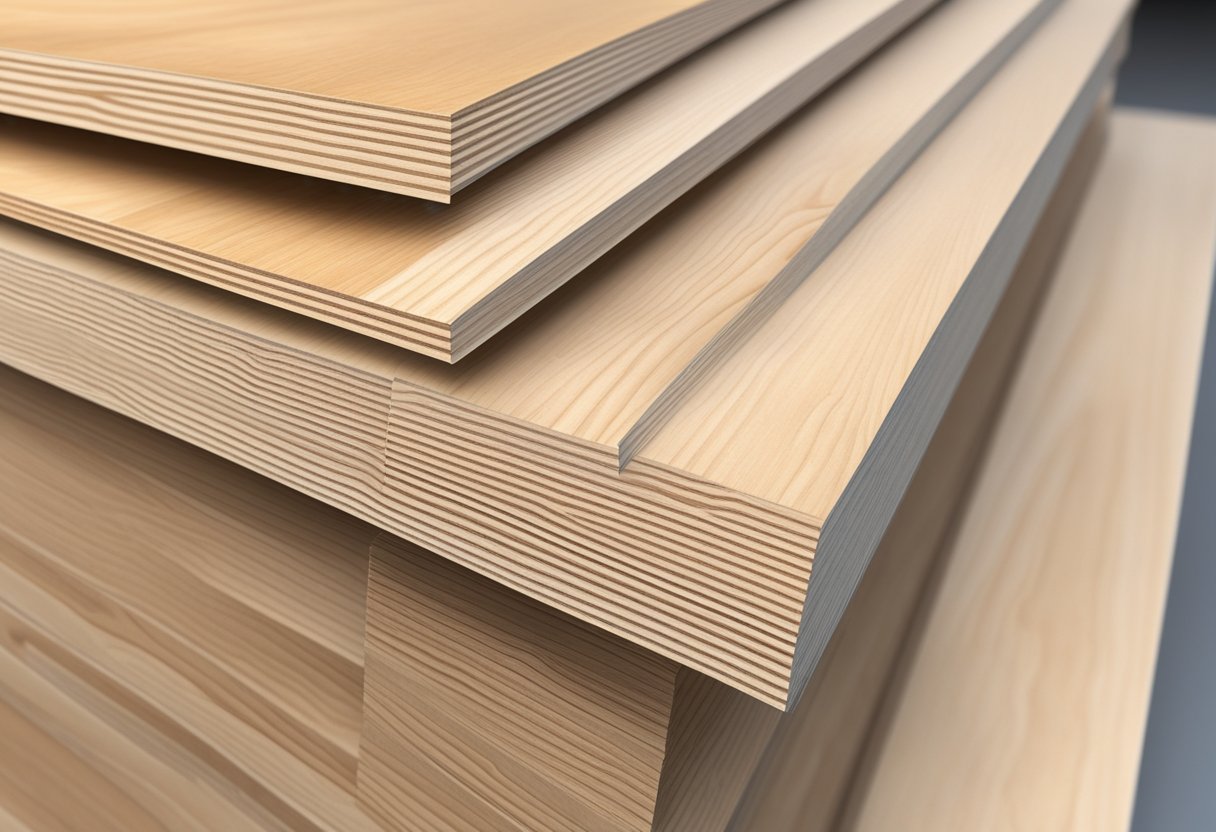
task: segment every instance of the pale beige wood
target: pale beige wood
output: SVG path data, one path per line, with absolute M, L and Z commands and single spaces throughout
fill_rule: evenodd
M 956 541 L 908 664 L 856 822 L 859 829 L 1124 829 L 1128 828 L 1176 529 L 1216 245 L 1216 126 L 1209 120 L 1121 111 L 1115 118 L 1111 144 L 1077 224 Z
M 361 799 L 382 818 L 416 818 L 423 826 L 522 830 L 650 830 L 665 750 L 677 665 L 554 611 L 402 541 L 383 536 L 372 546 L 367 616 L 366 705 L 359 776 Z
M 370 527 L 270 482 L 4 368 L 0 424 L 0 607 L 8 637 L 5 659 L 17 662 L 77 704 L 51 708 L 35 721 L 47 731 L 80 730 L 93 737 L 84 756 L 102 778 L 130 776 L 156 782 L 149 765 L 166 766 L 166 802 L 217 812 L 229 802 L 269 826 L 326 829 L 371 829 L 354 802 L 362 710 L 363 618 Z M 108 758 L 109 744 L 97 736 L 116 733 L 133 743 L 128 763 Z M 133 805 L 157 814 L 158 799 L 135 795 Z M 101 721 L 71 718 L 66 714 L 81 706 Z M 231 828 L 217 817 L 199 828 Z M 0 687 L 11 688 L 7 670 Z
M 218 0 L 186 5 L 117 0 L 9 0 L 4 9 L 5 26 L 0 39 L 0 107 L 9 112 L 330 179 L 445 201 L 453 191 L 574 119 L 775 4 L 775 0 L 630 0 L 608 4 L 531 0 L 523 4 L 481 0 L 434 3 L 385 0 L 291 2 L 263 0 L 239 4 Z
M 722 766 L 730 764 L 736 781 L 744 781 L 759 750 L 740 760 L 735 744 L 757 720 L 771 722 L 777 711 L 716 683 L 401 541 L 378 535 L 373 528 L 251 473 L 6 368 L 0 368 L 0 628 L 4 633 L 0 701 L 16 703 L 0 717 L 30 735 L 36 760 L 62 758 L 61 739 L 82 758 L 60 763 L 72 789 L 95 792 L 104 818 L 113 815 L 139 830 L 169 812 L 171 828 L 185 828 L 197 814 L 203 828 L 383 829 L 650 829 L 656 807 L 681 803 L 670 796 L 720 791 Z M 18 747 L 0 746 L 0 792 L 23 815 L 49 825 L 54 793 L 39 767 L 21 768 Z M 165 797 L 122 791 L 127 775 L 156 784 Z M 688 714 L 713 731 L 689 734 Z M 110 760 L 107 737 L 118 737 L 122 753 Z M 165 766 L 167 775 L 152 777 L 147 767 Z
M 1031 41 L 927 150 L 792 296 L 692 394 L 636 459 L 636 463 L 675 470 L 823 519 L 792 668 L 792 689 L 800 689 L 815 666 L 889 522 L 1079 134 L 1121 54 L 1127 5 L 1120 0 L 1075 0 L 1064 5 Z
M 801 0 L 776 11 L 602 113 L 593 116 L 510 165 L 448 209 L 376 193 L 33 122 L 9 119 L 0 135 L 0 211 L 16 218 L 444 360 L 466 355 L 571 278 L 852 66 L 929 6 L 932 0 Z M 951 113 L 985 73 L 972 67 L 1001 34 L 1034 9 L 1041 15 L 1055 0 L 1018 0 L 1005 8 L 972 0 L 960 21 L 919 37 L 921 55 L 943 56 L 918 73 L 914 54 L 893 61 L 886 80 L 868 80 L 854 107 L 882 107 L 888 115 L 881 123 L 839 121 L 866 135 L 822 147 L 814 167 L 802 173 L 825 206 L 844 199 L 885 152 L 895 154 L 884 183 Z M 891 92 L 891 76 L 901 80 L 902 96 Z M 724 227 L 745 221 L 733 216 L 716 220 Z M 954 83 L 965 88 L 951 98 L 946 94 Z M 757 191 L 781 186 L 757 181 Z M 910 131 L 905 148 L 893 146 Z M 883 181 L 860 190 L 875 193 Z
M 1027 337 L 1053 275 L 1055 263 L 1072 220 L 1091 181 L 1105 138 L 1110 93 L 1096 112 L 1034 234 L 934 436 L 817 671 L 795 709 L 781 716 L 761 762 L 750 774 L 747 790 L 733 808 L 731 830 L 796 830 L 810 832 L 835 829 L 846 804 L 873 725 L 921 599 L 957 522 L 958 510 L 965 503 Z
M 544 422 L 561 416 L 561 399 L 537 396 L 517 413 L 482 400 L 471 381 L 500 349 L 452 369 L 75 245 L 10 226 L 3 229 L 0 353 L 6 361 L 305 490 L 519 591 L 778 706 L 787 706 L 801 689 L 849 593 L 848 580 L 827 583 L 841 590 L 824 601 L 806 597 L 811 563 L 856 577 L 871 552 L 849 538 L 881 535 L 898 488 L 867 489 L 838 520 L 837 544 L 824 548 L 819 527 L 832 508 L 713 478 L 662 459 L 664 434 L 620 469 L 619 449 Z M 773 465 L 801 464 L 833 481 L 853 474 L 882 414 L 927 441 L 955 382 L 942 385 L 934 406 L 892 411 L 894 393 L 910 382 L 910 366 L 960 285 L 980 285 L 992 304 L 967 307 L 944 330 L 978 335 L 1119 53 L 1125 5 L 1119 0 L 1068 0 L 950 125 L 783 308 L 834 310 L 832 355 L 849 355 L 877 331 L 899 352 L 899 362 L 857 365 L 852 375 L 817 376 L 824 401 L 873 414 L 841 449 L 798 435 Z M 771 388 L 736 407 L 759 414 L 754 428 L 788 429 L 791 414 L 816 414 L 803 383 Z M 923 447 L 883 441 L 872 451 L 896 468 L 890 486 L 910 474 Z M 931 297 L 919 316 L 892 317 L 879 276 L 891 277 L 891 295 Z M 648 335 L 689 314 L 678 304 L 664 321 L 649 321 L 620 365 L 644 364 Z M 814 350 L 777 356 L 767 368 L 773 375 L 821 366 Z M 958 343 L 940 359 L 926 359 L 940 378 L 960 373 L 971 346 Z M 565 383 L 591 392 L 630 388 L 616 376 L 566 376 Z M 743 465 L 759 449 L 748 440 L 721 451 L 721 466 Z M 631 317 L 587 319 L 580 333 L 628 331 Z M 547 333 L 569 325 L 568 317 L 542 308 L 535 318 Z M 859 248 L 875 265 L 875 273 L 849 271 Z M 784 147 L 790 170 L 798 168 L 804 148 Z M 969 186 L 990 169 L 1001 171 L 984 190 Z M 712 317 L 703 322 L 706 340 L 726 322 Z M 520 363 L 519 378 L 544 369 L 543 362 Z M 757 286 L 745 275 L 743 287 L 721 286 L 725 296 Z M 549 384 L 534 389 L 560 395 L 562 377 Z M 744 345 L 771 343 L 771 328 Z M 520 327 L 519 344 L 527 343 L 534 326 Z M 1000 254 L 995 259 L 978 257 L 986 247 Z M 587 409 L 587 425 L 604 409 Z M 804 610 L 817 616 L 803 627 Z M 971 233 L 955 236 L 960 221 Z

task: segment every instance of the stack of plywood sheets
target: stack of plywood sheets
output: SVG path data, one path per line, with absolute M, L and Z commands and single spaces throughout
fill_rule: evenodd
M 1093 401 L 1130 411 L 1121 442 L 1166 481 L 1181 468 L 1211 236 L 1180 234 L 1171 210 L 1200 226 L 1216 212 L 1216 144 L 1212 127 L 1119 115 L 1108 142 L 1109 85 L 1127 41 L 1127 0 L 714 0 L 653 3 L 280 4 L 11 3 L 0 46 L 0 322 L 0 613 L 4 616 L 0 716 L 12 752 L 0 750 L 0 822 L 31 829 L 167 828 L 658 830 L 888 828 L 908 788 L 925 798 L 925 829 L 955 822 L 931 816 L 933 785 L 908 785 L 937 712 L 922 705 L 947 673 L 995 721 L 1004 705 L 971 647 L 922 672 L 922 658 L 982 592 L 1015 591 L 1002 534 L 965 531 L 997 513 L 988 468 L 1034 444 L 1018 427 L 1052 404 L 1051 355 L 1101 268 L 1121 268 L 1109 315 L 1093 317 L 1094 352 L 1151 286 L 1142 263 L 1162 246 L 1175 257 L 1180 297 L 1157 306 L 1139 336 L 1171 380 L 1161 424 L 1138 426 L 1130 378 L 1091 373 Z M 1154 640 L 1148 632 L 1134 661 L 1112 665 L 1108 683 L 1141 686 L 1119 728 L 1137 733 Z M 1176 486 L 1145 520 L 1162 582 Z M 1109 226 L 1128 228 L 1118 264 L 1098 263 L 1093 241 Z M 1068 545 L 1097 552 L 1108 532 L 1076 515 Z M 1043 597 L 1070 591 L 1029 583 L 1017 591 Z

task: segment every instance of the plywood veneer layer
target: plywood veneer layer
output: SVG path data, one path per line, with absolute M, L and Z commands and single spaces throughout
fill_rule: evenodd
M 384 0 L 291 2 L 264 0 L 235 4 L 218 0 L 188 4 L 151 4 L 122 0 L 20 0 L 6 4 L 0 46 L 0 110 L 285 170 L 446 202 L 451 193 L 540 139 L 775 4 L 775 0 L 632 0 L 610 3 L 529 0 L 524 4 L 482 0 L 433 3 Z
M 786 6 L 506 167 L 450 208 L 241 165 L 50 125 L 11 119 L 0 133 L 0 211 L 21 220 L 449 362 L 468 354 L 583 269 L 850 68 L 928 7 L 931 0 L 801 0 Z M 868 69 L 850 100 L 855 111 L 883 108 L 883 121 L 850 121 L 846 112 L 816 117 L 837 140 L 821 147 L 801 189 L 826 207 L 873 198 L 1056 0 L 1022 0 L 1000 5 L 968 0 L 882 62 L 885 70 Z M 744 218 L 717 216 L 715 225 L 737 235 Z M 699 245 L 700 238 L 664 243 L 667 250 Z M 670 262 L 700 264 L 691 248 Z M 890 157 L 874 177 L 864 178 L 885 154 Z M 758 181 L 757 192 L 782 186 Z
M 655 374 L 676 378 L 699 343 L 684 327 L 692 317 L 704 346 L 741 305 L 715 315 L 713 303 L 667 303 L 639 335 L 630 316 L 603 318 L 574 291 L 487 354 L 451 368 L 83 247 L 13 226 L 3 227 L 0 353 L 5 361 L 266 473 L 568 613 L 784 708 L 798 696 L 885 527 L 1121 49 L 1122 0 L 1067 0 L 814 271 L 783 283 L 795 291 L 767 322 L 768 309 L 750 319 L 758 332 L 732 348 L 755 367 L 741 378 L 732 354 L 671 411 L 655 436 L 621 465 L 621 441 L 632 424 L 621 412 L 646 413 L 656 401 Z M 766 165 L 782 155 L 794 170 L 806 148 L 793 144 L 761 148 Z M 756 283 L 722 284 L 713 298 L 752 297 Z M 672 328 L 688 342 L 681 353 L 667 339 Z
M 865 830 L 1014 829 L 1125 829 L 1129 824 L 1180 504 L 1216 246 L 1216 127 L 1211 121 L 1123 111 L 1115 116 L 1110 148 L 1077 223 L 969 505 L 876 744 L 872 778 L 861 794 L 853 828 Z

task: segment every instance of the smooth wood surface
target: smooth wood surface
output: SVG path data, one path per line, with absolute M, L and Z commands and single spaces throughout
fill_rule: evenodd
M 1130 111 L 1116 114 L 1111 144 L 1065 254 L 934 598 L 930 603 L 876 750 L 872 778 L 860 797 L 855 829 L 1124 829 L 1128 828 L 1176 529 L 1216 245 L 1216 125 L 1207 120 Z
M 1071 224 L 1092 177 L 1105 141 L 1110 94 L 1093 116 L 1037 228 L 933 438 L 816 673 L 796 707 L 781 716 L 758 766 L 753 770 L 741 798 L 735 799 L 730 830 L 797 830 L 801 832 L 833 831 L 844 813 L 873 727 L 922 597 L 965 504 L 1015 370 Z
M 214 0 L 186 5 L 125 0 L 9 0 L 2 9 L 5 25 L 0 38 L 0 107 L 8 112 L 266 166 L 442 201 L 469 181 L 704 44 L 775 4 L 775 0 L 629 0 L 608 4 L 531 0 L 521 4 L 482 0 L 434 3 L 363 0 L 359 2 L 259 0 L 240 4 Z
M 587 266 L 866 56 L 931 5 L 931 0 L 798 0 L 707 50 L 662 78 L 527 154 L 444 210 L 429 204 L 39 123 L 10 118 L 0 131 L 0 211 L 15 218 L 449 362 L 468 354 Z M 1007 8 L 972 0 L 917 39 L 910 55 L 886 60 L 886 79 L 866 80 L 850 99 L 856 108 L 882 107 L 889 116 L 880 122 L 850 120 L 846 113 L 819 116 L 851 141 L 824 142 L 813 167 L 800 173 L 802 198 L 831 208 L 857 190 L 871 199 L 994 67 L 974 66 L 1021 18 L 1056 0 L 1017 0 Z M 716 225 L 737 236 L 747 214 L 715 217 Z M 668 260 L 698 278 L 690 263 L 704 263 L 691 250 Z M 894 157 L 877 181 L 860 181 L 886 152 Z M 784 183 L 756 182 L 754 192 L 774 198 Z M 669 239 L 664 248 L 675 254 L 680 244 Z
M 1122 0 L 1068 0 L 915 162 L 771 320 L 784 324 L 818 309 L 829 321 L 821 328 L 760 328 L 738 354 L 776 346 L 759 364 L 765 379 L 798 375 L 789 385 L 739 386 L 730 357 L 702 389 L 724 390 L 731 409 L 756 415 L 728 447 L 703 422 L 684 430 L 685 413 L 703 406 L 695 396 L 622 469 L 619 444 L 598 441 L 609 406 L 567 411 L 560 393 L 583 389 L 583 403 L 628 392 L 631 406 L 643 413 L 655 400 L 614 375 L 551 375 L 524 400 L 495 385 L 494 362 L 514 348 L 506 345 L 451 368 L 95 251 L 13 226 L 4 227 L 0 351 L 5 361 L 298 487 L 512 588 L 782 708 L 796 699 L 864 566 L 924 448 L 979 335 L 1120 51 Z M 520 352 L 571 324 L 560 309 L 540 309 L 519 331 Z M 950 350 L 927 353 L 932 385 L 915 380 L 911 371 L 936 327 L 951 333 Z M 664 352 L 636 333 L 620 368 L 654 369 L 639 357 Z M 842 511 L 843 483 L 891 470 L 881 488 L 855 486 Z M 912 441 L 876 440 L 878 423 L 887 415 Z M 945 310 L 962 286 L 981 298 L 947 320 Z M 831 591 L 806 599 L 812 558 Z M 762 484 L 734 478 L 733 471 L 755 471 L 760 459 L 774 471 Z M 895 409 L 896 394 L 908 384 L 928 401 Z M 654 333 L 688 316 L 686 303 L 647 327 Z M 823 546 L 819 530 L 829 514 L 836 518 L 835 544 Z M 630 331 L 631 317 L 599 320 L 602 331 Z M 519 380 L 548 369 L 542 361 L 518 363 Z M 862 362 L 879 331 L 889 351 Z M 699 304 L 709 334 L 726 323 Z M 890 295 L 921 314 L 893 316 Z M 802 148 L 787 145 L 788 170 L 798 169 Z M 788 489 L 793 467 L 817 477 Z M 707 453 L 669 459 L 676 436 L 681 455 L 703 444 Z M 719 296 L 757 286 L 743 276 L 744 286 L 721 286 Z M 871 418 L 836 422 L 837 411 Z M 778 454 L 765 432 L 785 440 Z

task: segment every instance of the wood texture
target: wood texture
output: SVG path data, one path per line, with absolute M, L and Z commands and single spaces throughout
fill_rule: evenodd
M 929 6 L 931 0 L 801 0 L 783 8 L 508 166 L 449 209 L 391 196 L 12 118 L 0 134 L 0 210 L 9 216 L 443 360 L 465 356 L 583 269 L 850 68 Z M 899 52 L 881 78 L 861 82 L 854 107 L 884 107 L 887 120 L 853 122 L 840 113 L 808 176 L 819 207 L 873 198 L 1026 32 L 1006 36 L 1023 16 L 1040 17 L 1055 0 L 1018 0 L 1005 8 L 972 0 Z M 892 156 L 878 177 L 863 178 L 885 153 Z M 732 215 L 716 219 L 723 229 L 746 221 Z M 903 95 L 893 95 L 890 78 L 900 78 Z M 780 189 L 781 184 L 757 183 L 756 188 Z
M 386 821 L 410 817 L 422 828 L 542 830 L 650 830 L 665 753 L 677 665 L 552 610 L 398 540 L 383 535 L 372 548 L 368 600 L 366 676 L 360 793 L 365 804 Z
M 674 375 L 765 284 L 744 271 L 736 284 L 718 284 L 712 299 L 735 307 L 669 302 L 639 336 L 635 318 L 574 314 L 581 294 L 573 290 L 542 309 L 509 340 L 452 368 L 217 292 L 154 270 L 12 226 L 4 228 L 0 352 L 4 360 L 320 497 L 497 581 L 777 706 L 788 706 L 803 687 L 916 464 L 1119 52 L 1125 6 L 1120 0 L 1068 0 L 949 126 L 811 275 L 769 320 L 757 313 L 751 340 L 726 345 L 720 365 L 621 468 L 622 407 L 642 415 L 662 394 L 662 366 Z M 707 391 L 753 421 L 739 426 L 702 413 Z M 799 169 L 800 145 L 761 147 L 758 159 L 786 156 L 786 171 Z M 763 368 L 761 389 L 740 378 L 731 349 Z M 685 339 L 674 354 L 646 333 Z M 587 364 L 592 348 L 616 373 Z M 771 277 L 790 261 L 761 260 Z M 575 337 L 585 351 L 564 348 Z
M 82 789 L 97 802 L 74 809 L 58 801 L 39 765 L 21 766 L 5 742 L 4 805 L 35 828 L 83 829 L 81 811 L 95 812 L 102 827 L 207 829 L 269 828 L 368 829 L 354 798 L 362 709 L 363 611 L 371 527 L 250 473 L 4 368 L 0 420 L 0 616 L 3 620 L 0 684 L 6 720 L 45 737 L 30 756 L 58 769 L 69 793 Z
M 510 4 L 484 0 L 435 3 L 364 0 L 360 2 L 257 0 L 239 5 L 219 0 L 182 5 L 141 3 L 134 0 L 14 0 L 5 4 L 0 50 L 0 109 L 22 115 L 290 171 L 444 201 L 451 193 L 540 139 L 771 6 L 776 0 L 635 0 L 606 4 L 533 0 Z
M 845 811 L 868 740 L 921 599 L 967 499 L 1028 334 L 1034 322 L 1071 223 L 1090 183 L 1104 143 L 1110 94 L 1094 115 L 1034 234 L 934 436 L 816 673 L 796 708 L 780 716 L 760 764 L 752 770 L 741 799 L 735 799 L 730 830 L 798 830 L 804 832 L 834 830 Z
M 874 770 L 855 819 L 858 829 L 1123 829 L 1128 827 L 1174 543 L 1216 246 L 1216 124 L 1196 119 L 1128 112 L 1116 115 L 1111 146 L 1078 221 L 952 551 L 878 743 Z
M 123 828 L 376 830 L 381 829 L 688 830 L 688 796 L 718 792 L 727 766 L 737 795 L 760 749 L 749 727 L 778 713 L 745 695 L 578 621 L 259 476 L 6 368 L 0 368 L 0 723 L 21 745 L 0 744 L 0 804 L 21 823 L 41 829 Z M 751 757 L 738 756 L 735 739 L 753 742 Z M 656 804 L 668 807 L 656 825 Z

